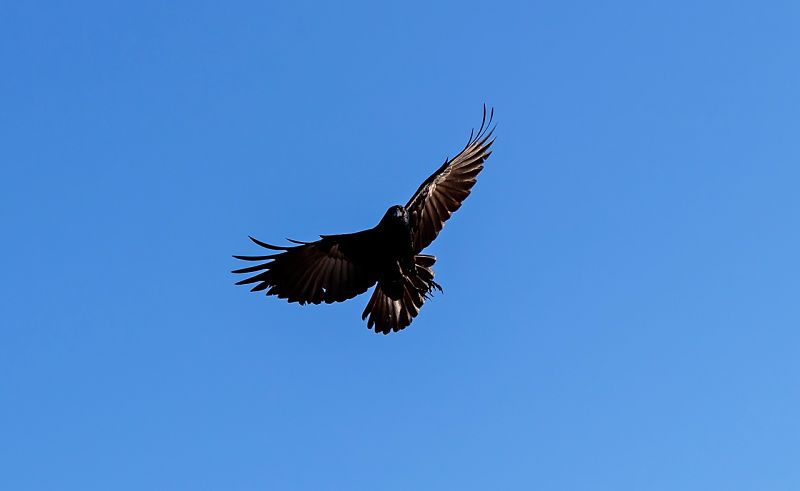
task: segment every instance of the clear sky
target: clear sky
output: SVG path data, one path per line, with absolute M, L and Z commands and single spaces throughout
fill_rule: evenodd
M 0 270 L 0 490 L 526 489 L 547 490 L 798 490 L 800 482 L 800 3 L 786 2 L 336 2 L 32 2 L 7 2 L 0 10 Z M 370 332 L 360 317 L 368 296 L 337 305 L 301 307 L 234 287 L 232 254 L 256 254 L 247 234 L 272 243 L 371 228 L 390 205 L 406 202 L 421 181 L 464 144 L 485 103 L 496 107 L 497 142 L 473 193 L 428 251 L 438 256 L 436 278 L 446 291 L 429 301 L 409 330 L 384 337 Z

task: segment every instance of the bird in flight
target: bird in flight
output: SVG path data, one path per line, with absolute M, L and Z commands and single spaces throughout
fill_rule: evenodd
M 377 283 L 362 315 L 362 320 L 368 318 L 367 325 L 378 333 L 396 332 L 408 327 L 434 289 L 443 291 L 434 280 L 433 266 L 436 260 L 434 256 L 420 253 L 435 239 L 447 220 L 461 205 L 470 192 L 489 155 L 493 140 L 493 109 L 488 112 L 484 106 L 482 123 L 477 132 L 473 130 L 465 147 L 452 159 L 446 159 L 442 166 L 423 182 L 405 206 L 397 205 L 390 207 L 375 227 L 355 233 L 321 236 L 320 241 L 306 242 L 287 239 L 296 245 L 283 247 L 269 244 L 250 237 L 254 243 L 273 252 L 269 254 L 256 256 L 232 256 L 237 259 L 261 263 L 232 271 L 237 274 L 254 274 L 236 283 L 240 285 L 255 284 L 250 291 L 257 292 L 265 290 L 267 294 L 293 302 L 319 304 L 345 301 L 363 293 Z

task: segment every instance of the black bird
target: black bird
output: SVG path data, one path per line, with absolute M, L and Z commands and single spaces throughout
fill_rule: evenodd
M 354 233 L 337 235 L 322 235 L 320 240 L 313 242 L 289 241 L 298 245 L 283 247 L 271 245 L 250 237 L 254 243 L 277 253 L 259 256 L 233 256 L 239 260 L 268 262 L 236 270 L 232 273 L 258 273 L 235 284 L 256 284 L 250 291 L 262 291 L 293 302 L 318 304 L 344 301 L 364 292 L 377 282 L 361 318 L 368 318 L 368 326 L 383 334 L 404 329 L 409 325 L 433 290 L 443 291 L 434 280 L 433 266 L 436 257 L 421 253 L 436 237 L 449 217 L 458 209 L 473 187 L 485 161 L 491 153 L 493 108 L 488 115 L 484 105 L 482 124 L 477 132 L 472 132 L 466 146 L 452 159 L 447 159 L 441 167 L 423 183 L 405 206 L 397 205 L 390 207 L 375 228 Z

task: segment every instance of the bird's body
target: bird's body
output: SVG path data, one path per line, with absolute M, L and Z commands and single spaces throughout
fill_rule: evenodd
M 436 257 L 420 253 L 434 239 L 452 213 L 457 210 L 468 194 L 490 151 L 492 131 L 484 108 L 484 120 L 475 137 L 471 136 L 465 148 L 453 160 L 448 160 L 422 184 L 406 206 L 397 205 L 390 207 L 375 227 L 351 234 L 324 235 L 316 242 L 291 241 L 298 245 L 285 247 L 274 246 L 251 238 L 256 244 L 278 253 L 261 256 L 233 256 L 243 260 L 268 262 L 237 270 L 233 273 L 259 273 L 236 284 L 256 284 L 251 291 L 267 290 L 267 295 L 274 295 L 292 302 L 319 304 L 344 301 L 366 291 L 372 285 L 377 284 L 362 316 L 375 331 L 385 333 L 401 330 L 410 324 L 433 289 L 442 289 L 435 281 L 432 269 Z

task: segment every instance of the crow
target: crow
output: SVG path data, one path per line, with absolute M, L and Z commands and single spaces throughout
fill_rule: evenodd
M 362 320 L 368 318 L 367 327 L 378 333 L 396 332 L 408 327 L 434 289 L 442 291 L 441 286 L 435 282 L 432 268 L 437 258 L 421 253 L 435 239 L 449 217 L 458 209 L 473 187 L 494 142 L 493 109 L 488 113 L 484 105 L 482 123 L 477 132 L 473 130 L 464 148 L 452 159 L 447 159 L 439 169 L 423 182 L 405 206 L 397 205 L 390 207 L 374 228 L 353 233 L 336 235 L 321 235 L 318 241 L 305 242 L 288 239 L 294 246 L 275 246 L 250 237 L 254 243 L 275 253 L 257 256 L 232 256 L 237 259 L 263 263 L 231 271 L 237 274 L 258 273 L 235 283 L 239 285 L 255 284 L 251 291 L 256 292 L 266 290 L 266 294 L 293 302 L 319 304 L 345 301 L 363 293 L 377 283 L 362 315 Z

